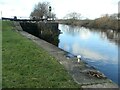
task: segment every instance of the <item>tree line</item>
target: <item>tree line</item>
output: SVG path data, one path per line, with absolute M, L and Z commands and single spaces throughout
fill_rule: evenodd
M 70 25 L 82 26 L 85 27 L 92 28 L 107 29 L 111 29 L 120 31 L 120 25 L 119 27 L 120 21 L 120 14 L 111 14 L 113 15 L 106 14 L 100 17 L 93 20 L 87 19 L 82 20 L 81 18 L 81 14 L 73 12 L 67 15 L 66 16 L 64 20 L 64 23 Z
M 74 25 L 87 27 L 92 28 L 96 28 L 107 29 L 111 29 L 120 31 L 119 22 L 120 24 L 120 13 L 118 14 L 114 14 L 110 15 L 106 14 L 96 19 L 92 20 L 89 19 L 81 20 L 81 14 L 76 12 L 72 12 L 68 14 L 64 17 L 64 19 L 63 20 L 65 24 Z M 34 19 L 49 19 L 54 20 L 56 19 L 56 15 L 53 11 L 52 13 L 52 7 L 51 7 L 49 2 L 39 2 L 39 3 L 35 5 L 33 10 L 30 15 L 31 18 Z

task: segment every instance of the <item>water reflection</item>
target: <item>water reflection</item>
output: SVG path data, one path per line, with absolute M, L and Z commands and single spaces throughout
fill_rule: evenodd
M 63 31 L 65 33 L 70 35 L 75 36 L 79 34 L 80 34 L 80 37 L 84 39 L 89 38 L 90 32 L 91 30 L 93 33 L 97 33 L 100 34 L 102 40 L 103 38 L 103 40 L 107 39 L 113 43 L 116 43 L 118 45 L 119 44 L 120 46 L 120 37 L 119 39 L 120 32 L 119 32 L 112 30 L 106 30 L 98 29 L 100 30 L 94 29 L 89 29 L 82 27 L 77 26 L 63 25 L 62 28 L 60 24 L 59 27 L 60 25 L 59 29 Z
M 100 33 L 102 39 L 105 40 L 103 39 L 108 39 L 111 43 L 115 43 L 116 45 L 120 45 L 120 37 L 119 39 L 120 32 L 119 32 L 112 30 L 98 30 L 92 29 L 90 30 L 96 32 Z
M 79 55 L 79 54 L 83 57 L 85 61 L 91 65 L 92 65 L 101 71 L 107 76 L 115 82 L 118 83 L 118 48 L 120 48 L 120 39 L 119 37 L 120 33 L 117 32 L 112 30 L 101 30 L 89 29 L 82 27 L 76 27 L 65 25 L 59 25 L 59 28 L 63 33 L 59 35 L 59 39 L 60 41 L 58 47 L 62 49 L 75 55 Z
M 78 43 L 74 43 L 72 46 L 72 53 L 76 55 L 80 55 L 79 54 L 85 57 L 86 58 L 92 59 L 95 60 L 103 60 L 104 59 L 105 60 L 109 58 L 105 56 L 100 54 L 101 53 L 95 52 L 86 48 L 82 48 Z

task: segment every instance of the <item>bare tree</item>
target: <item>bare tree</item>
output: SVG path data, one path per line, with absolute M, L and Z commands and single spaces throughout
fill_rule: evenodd
M 67 19 L 79 20 L 81 16 L 81 14 L 74 12 L 68 14 L 64 17 Z
M 69 24 L 73 25 L 77 25 L 81 17 L 81 14 L 74 12 L 68 14 L 63 18 L 67 19 L 66 23 Z
M 51 11 L 49 10 L 50 4 L 49 2 L 41 2 L 43 3 L 39 2 L 36 6 L 35 4 L 34 10 L 31 12 L 30 17 L 37 19 L 41 19 L 50 17 L 49 13 L 50 14 Z M 55 17 L 54 12 L 53 14 L 52 12 L 51 15 L 53 15 L 54 15 L 54 17 L 52 16 L 52 18 L 56 18 Z

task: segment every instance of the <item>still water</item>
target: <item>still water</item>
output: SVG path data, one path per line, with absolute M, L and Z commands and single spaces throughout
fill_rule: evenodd
M 61 34 L 59 36 L 59 42 L 58 47 L 74 55 L 81 55 L 83 60 L 89 64 L 89 65 L 93 66 L 100 71 L 104 73 L 107 77 L 113 81 L 118 84 L 118 75 L 120 75 L 120 73 L 118 71 L 118 51 L 120 47 L 119 40 L 120 42 L 118 35 L 119 37 L 119 33 L 112 30 L 102 30 L 88 29 L 83 27 L 79 27 L 75 26 L 75 27 L 67 25 L 64 25 L 60 24 L 59 27 L 60 31 L 61 29 Z

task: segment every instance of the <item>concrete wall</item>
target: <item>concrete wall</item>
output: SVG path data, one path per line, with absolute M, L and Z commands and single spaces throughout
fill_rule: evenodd
M 57 46 L 58 46 L 58 41 L 59 43 L 58 36 L 60 32 L 58 29 L 58 23 L 52 22 L 20 22 L 20 24 L 24 31 L 25 31 L 33 35 L 45 40 L 48 42 L 49 42 Z
M 58 36 L 60 32 L 58 29 L 58 23 L 46 22 L 48 23 L 43 22 L 39 22 L 38 25 L 39 37 L 42 39 L 46 40 L 46 41 L 51 43 L 57 46 L 58 46 L 59 40 L 58 41 Z

